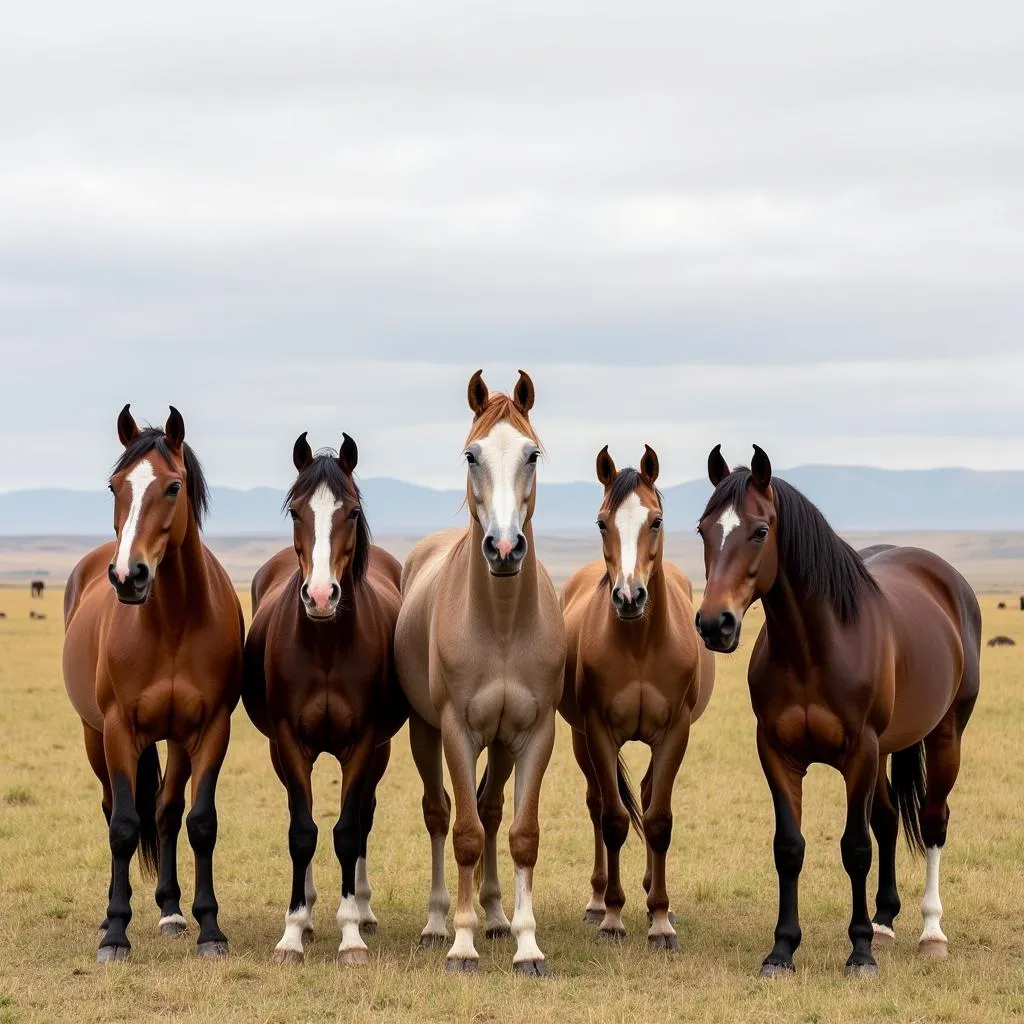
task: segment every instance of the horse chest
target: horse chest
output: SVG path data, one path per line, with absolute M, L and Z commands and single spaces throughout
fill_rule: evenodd
M 489 678 L 477 686 L 465 706 L 465 720 L 468 727 L 485 744 L 496 739 L 513 747 L 523 733 L 527 733 L 534 727 L 540 714 L 540 705 L 536 695 L 516 677 Z
M 620 685 L 610 692 L 606 690 L 601 705 L 603 715 L 613 734 L 623 742 L 634 739 L 650 742 L 662 734 L 669 725 L 673 716 L 673 706 L 657 686 L 638 681 Z

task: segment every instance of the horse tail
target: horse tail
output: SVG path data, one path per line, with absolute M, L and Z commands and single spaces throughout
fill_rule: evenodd
M 146 748 L 141 754 L 138 765 L 135 800 L 136 811 L 140 819 L 140 859 L 143 875 L 154 878 L 159 868 L 160 853 L 156 817 L 157 795 L 162 783 L 162 775 L 158 751 L 155 744 Z
M 474 889 L 479 892 L 483 877 L 483 857 L 481 857 L 476 864 L 474 871 Z M 488 775 L 488 769 L 486 765 L 477 789 L 477 799 L 478 807 L 487 783 Z
M 913 746 L 893 753 L 891 759 L 891 782 L 896 805 L 903 824 L 905 838 L 911 850 L 920 854 L 925 852 L 920 816 L 925 796 L 926 775 L 924 742 L 922 741 Z
M 620 798 L 625 806 L 632 824 L 637 834 L 642 837 L 644 836 L 643 818 L 640 803 L 633 788 L 628 771 L 620 753 L 617 757 L 616 765 L 617 781 Z

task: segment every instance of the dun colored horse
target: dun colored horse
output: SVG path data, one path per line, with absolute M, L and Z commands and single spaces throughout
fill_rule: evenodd
M 292 856 L 292 892 L 285 918 L 285 932 L 273 955 L 278 963 L 302 964 L 305 941 L 312 935 L 312 910 L 316 897 L 311 864 L 316 847 L 316 825 L 312 816 L 312 766 L 318 755 L 331 754 L 342 764 L 341 813 L 334 831 L 334 849 L 341 866 L 341 903 L 338 908 L 342 964 L 368 964 L 370 956 L 358 930 L 377 931 L 367 872 L 367 839 L 373 826 L 376 789 L 391 754 L 391 738 L 409 715 L 394 669 L 394 627 L 399 613 L 401 565 L 384 550 L 373 545 L 357 486 L 351 477 L 359 458 L 355 443 L 346 433 L 339 453 L 312 453 L 304 432 L 295 443 L 293 458 L 298 475 L 285 501 L 294 529 L 294 546 L 275 555 L 256 572 L 252 585 L 253 623 L 246 641 L 243 701 L 253 723 L 270 741 L 270 759 L 289 796 L 288 846 Z
M 140 843 L 143 866 L 160 869 L 156 898 L 161 911 L 160 932 L 171 936 L 185 931 L 176 866 L 176 844 L 182 821 L 185 785 L 192 776 L 192 808 L 185 822 L 196 862 L 194 914 L 199 925 L 198 951 L 201 956 L 226 956 L 229 944 L 218 926 L 213 879 L 213 855 L 217 834 L 215 787 L 229 740 L 231 712 L 237 704 L 241 683 L 243 621 L 240 605 L 227 574 L 199 538 L 209 495 L 199 462 L 186 442 L 182 416 L 172 407 L 165 428 L 138 428 L 126 404 L 118 419 L 118 435 L 125 448 L 110 478 L 117 540 L 90 551 L 74 569 L 65 592 L 64 676 L 69 697 L 83 724 L 88 759 L 103 788 L 103 811 L 108 820 L 112 867 L 107 916 L 101 927 L 98 962 L 122 960 L 131 948 L 126 931 L 131 918 L 129 864 Z M 156 740 L 168 740 L 167 770 L 162 780 Z
M 625 938 L 622 911 L 625 899 L 620 876 L 620 851 L 628 833 L 630 817 L 640 826 L 641 814 L 618 756 L 625 741 L 640 740 L 651 748 L 651 762 L 642 784 L 642 828 L 647 844 L 647 868 L 644 879 L 650 924 L 647 941 L 660 949 L 679 948 L 670 915 L 666 881 L 666 862 L 672 829 L 671 791 L 686 750 L 691 725 L 705 710 L 714 685 L 714 660 L 693 629 L 694 613 L 691 581 L 664 557 L 663 501 L 655 486 L 660 468 L 656 453 L 647 445 L 638 471 L 629 468 L 617 471 L 606 445 L 597 456 L 597 476 L 605 491 L 597 521 L 603 544 L 603 560 L 589 563 L 572 576 L 561 592 L 568 644 L 561 712 L 572 728 L 574 754 L 587 780 L 587 803 L 594 829 L 595 858 L 586 920 L 599 922 L 600 938 Z
M 294 547 L 279 552 L 258 571 L 252 583 L 253 622 L 245 647 L 243 702 L 252 721 L 269 740 L 272 765 L 287 791 L 290 813 L 289 846 L 294 871 L 284 933 L 274 952 L 277 962 L 300 963 L 304 957 L 304 941 L 312 934 L 312 910 L 316 897 L 311 866 L 319 832 L 312 816 L 311 768 L 320 752 L 334 755 L 342 766 L 341 813 L 334 831 L 334 849 L 341 866 L 341 900 L 336 919 L 341 932 L 340 960 L 349 965 L 368 963 L 368 952 L 359 930 L 376 931 L 366 870 L 366 850 L 375 804 L 375 789 L 388 763 L 391 738 L 407 718 L 407 707 L 394 670 L 394 631 L 400 605 L 400 564 L 388 553 L 372 544 L 359 491 L 352 478 L 358 459 L 356 443 L 346 434 L 339 453 L 312 453 L 304 432 L 294 444 L 293 459 L 298 475 L 285 501 L 294 528 Z
M 852 888 L 851 951 L 846 972 L 863 975 L 878 973 L 871 946 L 891 945 L 899 906 L 894 857 L 900 817 L 910 844 L 928 855 L 920 954 L 945 957 L 948 941 L 940 926 L 939 866 L 949 815 L 947 799 L 959 773 L 961 737 L 978 696 L 981 622 L 978 601 L 966 581 L 945 561 L 922 549 L 881 545 L 858 554 L 833 532 L 817 508 L 786 482 L 773 477 L 768 456 L 755 446 L 751 468 L 730 471 L 717 446 L 707 463 L 714 490 L 698 526 L 704 544 L 707 584 L 696 625 L 709 648 L 727 653 L 737 648 L 744 611 L 760 598 L 767 619 L 752 652 L 747 678 L 757 725 L 757 748 L 773 799 L 776 819 L 774 850 L 780 893 L 775 943 L 760 969 L 764 977 L 793 971 L 793 955 L 800 941 L 797 892 L 805 845 L 801 832 L 802 781 L 809 763 L 827 763 L 844 774 L 848 815 L 840 847 Z M 867 911 L 866 881 L 872 857 L 869 822 L 879 845 L 879 881 L 874 922 Z M 892 756 L 892 782 L 885 770 Z
M 434 534 L 421 541 L 407 557 L 402 582 L 404 601 L 395 637 L 400 679 L 412 709 L 410 728 L 413 755 L 424 784 L 423 810 L 432 848 L 432 884 L 421 944 L 446 943 L 449 900 L 444 879 L 444 846 L 451 806 L 443 786 L 441 756 L 442 743 L 455 794 L 454 850 L 459 872 L 454 942 L 447 955 L 446 970 L 476 970 L 479 956 L 474 941 L 477 919 L 473 903 L 475 870 L 483 855 L 480 899 L 485 911 L 487 937 L 515 934 L 514 970 L 527 975 L 546 974 L 545 958 L 537 943 L 531 892 L 539 838 L 538 806 L 541 782 L 554 745 L 554 713 L 561 693 L 565 654 L 565 634 L 555 589 L 535 553 L 531 522 L 536 499 L 536 465 L 542 448 L 528 417 L 535 400 L 532 380 L 522 371 L 512 396 L 489 393 L 479 370 L 469 381 L 468 401 L 475 418 L 466 442 L 468 527 Z M 509 837 L 515 869 L 515 907 L 511 925 L 503 912 L 497 870 L 496 837 L 501 818 L 504 785 L 515 768 L 515 814 Z M 475 775 L 477 759 L 488 749 L 487 769 L 478 795 Z

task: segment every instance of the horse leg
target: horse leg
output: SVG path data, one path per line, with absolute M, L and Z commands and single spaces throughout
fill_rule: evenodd
M 193 771 L 191 789 L 191 809 L 186 819 L 186 827 L 195 862 L 195 887 L 192 912 L 199 926 L 197 950 L 200 957 L 223 957 L 229 954 L 228 940 L 217 924 L 219 908 L 215 894 L 213 868 L 213 856 L 217 837 L 218 823 L 215 798 L 217 780 L 226 753 L 230 735 L 230 713 L 226 707 L 208 722 L 190 753 Z
M 112 790 L 104 752 L 103 734 L 83 722 L 84 738 L 87 756 L 91 767 L 102 785 L 102 796 L 101 807 L 109 833 L 113 802 Z M 99 927 L 98 934 L 101 941 L 110 923 L 105 917 Z M 111 880 L 108 886 L 108 903 L 112 896 L 113 884 L 113 860 L 111 870 Z
M 515 903 L 511 930 L 517 941 L 517 949 L 513 959 L 513 968 L 516 973 L 532 976 L 543 976 L 547 974 L 545 958 L 536 941 L 536 924 L 532 902 L 533 875 L 539 846 L 539 799 L 542 780 L 554 747 L 555 725 L 553 713 L 543 718 L 516 757 L 515 780 L 515 815 L 509 833 L 510 850 L 515 867 Z
M 895 942 L 894 923 L 901 907 L 896 880 L 896 851 L 899 821 L 887 773 L 887 755 L 880 758 L 871 815 L 871 827 L 877 841 L 879 853 L 878 889 L 876 899 L 876 913 L 873 920 L 873 946 L 875 950 L 888 948 Z
M 129 876 L 130 862 L 140 843 L 141 821 L 135 805 L 135 794 L 139 755 L 135 739 L 121 723 L 119 714 L 109 716 L 104 724 L 103 741 L 105 760 L 112 785 L 112 805 L 109 823 L 109 839 L 112 857 L 112 868 L 109 900 L 106 917 L 106 927 L 102 935 L 97 955 L 97 963 L 109 963 L 125 959 L 131 949 L 126 930 L 132 916 L 130 900 L 132 892 Z
M 802 781 L 807 768 L 795 766 L 780 755 L 770 744 L 760 726 L 757 731 L 757 745 L 759 757 L 773 800 L 776 823 L 773 845 L 775 862 L 779 883 L 779 909 L 773 948 L 763 962 L 760 971 L 760 977 L 769 978 L 795 972 L 793 956 L 801 940 L 798 907 L 798 884 L 804 858 L 805 842 L 800 830 L 802 811 Z
M 341 898 L 337 914 L 337 922 L 342 936 L 338 951 L 341 963 L 351 966 L 366 965 L 369 961 L 368 949 L 360 934 L 360 913 L 356 895 L 356 867 L 362 843 L 360 819 L 361 806 L 366 798 L 367 770 L 375 752 L 373 732 L 369 732 L 352 752 L 349 762 L 344 765 L 341 792 L 341 813 L 333 832 L 335 854 L 340 862 Z
M 312 913 L 318 894 L 314 884 L 312 862 L 307 867 L 304 882 L 305 906 L 308 917 L 308 921 L 303 929 L 301 938 L 303 944 L 315 941 Z M 269 739 L 269 746 L 271 761 L 277 776 L 287 792 L 288 785 L 274 739 Z
M 483 852 L 484 828 L 477 810 L 475 771 L 480 751 L 457 718 L 454 709 L 448 704 L 441 720 L 442 743 L 454 791 L 456 818 L 453 833 L 454 852 L 459 872 L 458 891 L 455 918 L 455 939 L 446 957 L 445 970 L 452 972 L 471 972 L 477 970 L 479 958 L 474 942 L 477 920 L 474 904 L 475 870 Z
M 600 790 L 596 772 L 592 763 L 585 732 L 572 728 L 572 743 L 574 756 L 587 782 L 586 801 L 594 832 L 594 865 L 591 877 L 591 896 L 585 910 L 584 921 L 588 923 L 599 924 L 604 918 L 606 910 L 605 901 L 605 892 L 607 884 L 607 862 L 601 823 L 602 807 Z
M 671 804 L 673 786 L 687 748 L 690 724 L 689 709 L 684 709 L 682 717 L 652 750 L 650 771 L 651 779 L 650 797 L 645 806 L 643 820 L 651 871 L 647 902 L 649 920 L 648 943 L 657 949 L 676 950 L 680 947 L 670 917 L 666 875 L 667 854 L 671 839 L 673 819 Z
M 478 811 L 485 833 L 479 901 L 485 912 L 485 934 L 488 939 L 498 939 L 511 937 L 511 925 L 503 910 L 497 862 L 497 836 L 502 818 L 505 785 L 515 765 L 514 759 L 504 745 L 496 741 L 488 749 L 488 758 L 485 778 L 480 788 L 477 801 Z
M 276 771 L 287 789 L 290 821 L 288 835 L 289 851 L 292 862 L 292 882 L 288 908 L 286 912 L 284 933 L 275 948 L 274 961 L 280 964 L 298 964 L 304 960 L 304 940 L 312 930 L 311 903 L 308 890 L 312 887 L 311 863 L 316 849 L 318 830 L 312 815 L 312 788 L 311 783 L 312 761 L 296 740 L 288 724 L 280 722 L 272 746 L 272 758 Z
M 622 912 L 625 902 L 625 894 L 621 883 L 620 852 L 628 834 L 630 820 L 628 812 L 622 801 L 618 787 L 617 761 L 619 749 L 599 715 L 591 713 L 586 720 L 586 735 L 589 753 L 599 784 L 602 808 L 601 824 L 603 841 L 607 852 L 607 881 L 604 897 L 606 909 L 598 930 L 598 939 L 624 939 L 627 933 L 622 921 Z
M 362 933 L 370 935 L 377 933 L 378 921 L 371 908 L 372 889 L 369 882 L 367 871 L 367 849 L 369 835 L 372 829 L 376 808 L 376 789 L 384 774 L 389 762 L 392 744 L 389 739 L 375 748 L 372 757 L 360 812 L 360 846 L 356 869 L 355 891 L 359 914 L 359 926 Z
M 422 806 L 424 821 L 431 842 L 431 887 L 428 899 L 428 917 L 420 938 L 420 946 L 446 945 L 448 940 L 447 919 L 450 901 L 445 882 L 445 867 L 444 860 L 445 844 L 450 825 L 451 801 L 443 786 L 442 744 L 440 732 L 413 713 L 409 720 L 411 752 L 424 787 Z
M 846 825 L 841 841 L 842 862 L 851 882 L 852 912 L 848 932 L 853 948 L 846 964 L 846 974 L 858 976 L 874 976 L 879 972 L 872 951 L 874 929 L 868 912 L 866 883 L 871 864 L 872 852 L 869 824 L 879 768 L 878 736 L 866 729 L 862 735 L 860 745 L 848 758 L 843 770 L 847 796 L 847 814 Z
M 186 930 L 186 922 L 180 907 L 181 892 L 177 872 L 177 847 L 185 806 L 185 788 L 191 773 L 191 764 L 186 751 L 177 743 L 169 740 L 167 762 L 160 791 L 157 796 L 156 821 L 160 847 L 159 877 L 155 897 L 161 916 L 158 926 L 161 935 L 172 937 L 182 935 Z
M 650 805 L 652 792 L 653 778 L 653 754 L 641 783 L 641 811 L 646 812 Z M 646 896 L 650 895 L 653 867 L 653 852 L 650 844 L 645 837 L 646 855 L 645 872 L 642 885 Z M 676 917 L 670 907 L 667 912 L 669 923 L 674 927 L 676 923 Z M 648 927 L 653 924 L 653 914 L 648 910 Z

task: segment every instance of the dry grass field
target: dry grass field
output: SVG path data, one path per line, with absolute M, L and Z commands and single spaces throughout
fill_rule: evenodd
M 55 587 L 41 603 L 22 590 L 2 592 L 0 633 L 0 1021 L 409 1021 L 552 1022 L 599 1021 L 1000 1022 L 1024 1015 L 1024 613 L 984 600 L 985 636 L 1008 633 L 1020 646 L 984 651 L 982 696 L 966 736 L 961 780 L 952 797 L 952 817 L 941 886 L 951 957 L 942 963 L 916 957 L 924 869 L 900 844 L 902 906 L 894 952 L 881 956 L 881 977 L 870 982 L 845 980 L 849 887 L 838 856 L 843 810 L 841 778 L 824 767 L 811 770 L 805 796 L 806 861 L 801 884 L 803 940 L 795 980 L 763 984 L 754 974 L 770 944 L 776 904 L 770 801 L 755 752 L 744 670 L 754 628 L 737 655 L 719 661 L 717 690 L 705 719 L 696 727 L 677 787 L 669 880 L 682 948 L 678 955 L 650 952 L 645 941 L 641 844 L 631 835 L 625 851 L 628 941 L 617 948 L 599 944 L 581 918 L 588 887 L 591 833 L 579 776 L 563 726 L 543 791 L 541 850 L 535 892 L 539 939 L 554 974 L 544 982 L 513 977 L 511 944 L 480 941 L 481 971 L 476 977 L 443 976 L 443 951 L 419 951 L 429 870 L 418 783 L 403 732 L 381 790 L 369 861 L 380 934 L 371 940 L 372 965 L 352 971 L 335 962 L 338 874 L 329 835 L 337 815 L 338 773 L 334 763 L 320 762 L 315 779 L 320 842 L 314 865 L 321 896 L 315 911 L 318 940 L 302 968 L 276 967 L 271 961 L 289 890 L 286 801 L 257 735 L 240 707 L 219 791 L 220 833 L 216 862 L 222 925 L 233 945 L 227 962 L 200 962 L 189 939 L 159 938 L 151 882 L 135 880 L 132 959 L 120 966 L 95 965 L 96 926 L 103 915 L 110 861 L 96 782 L 86 765 L 78 722 L 66 701 L 60 671 L 60 594 Z M 181 853 L 186 900 L 191 900 L 191 857 L 183 833 Z M 504 845 L 501 862 L 510 912 L 511 862 Z M 643 751 L 629 749 L 629 763 L 639 778 Z M 46 621 L 30 620 L 29 608 L 47 613 Z M 454 865 L 449 848 L 449 886 L 454 889 Z

